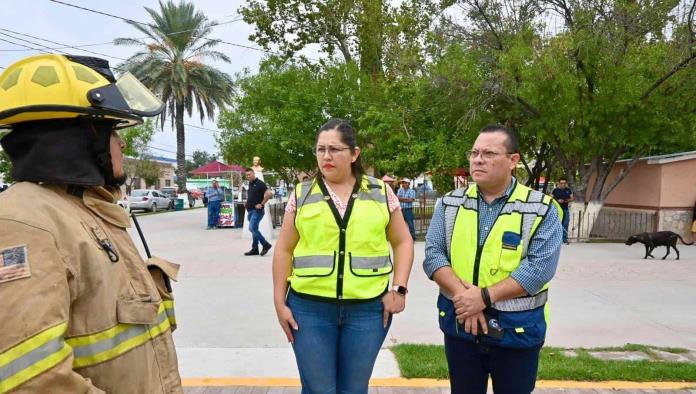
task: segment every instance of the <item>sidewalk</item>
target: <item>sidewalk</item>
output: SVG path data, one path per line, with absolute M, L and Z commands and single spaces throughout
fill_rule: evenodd
M 243 240 L 239 229 L 205 230 L 205 209 L 196 209 L 141 217 L 140 222 L 152 253 L 182 265 L 179 282 L 174 283 L 178 328 L 174 334 L 182 376 L 192 378 L 221 377 L 265 377 L 298 378 L 292 351 L 278 325 L 272 303 L 271 255 L 243 257 L 251 242 Z M 696 293 L 696 247 L 679 245 L 681 260 L 642 260 L 643 250 L 640 245 L 628 246 L 621 244 L 573 244 L 563 247 L 560 265 L 550 291 L 550 326 L 546 343 L 551 346 L 576 347 L 622 346 L 625 342 L 696 349 L 696 314 L 691 313 Z M 437 326 L 435 302 L 437 295 L 436 285 L 423 274 L 421 266 L 425 244 L 417 242 L 406 311 L 396 316 L 375 368 L 375 378 L 394 378 L 399 376 L 398 367 L 388 347 L 400 343 L 442 343 L 442 336 Z M 136 231 L 131 228 L 137 246 L 141 247 Z

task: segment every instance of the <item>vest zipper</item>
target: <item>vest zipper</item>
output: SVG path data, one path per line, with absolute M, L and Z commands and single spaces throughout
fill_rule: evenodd
M 319 178 L 318 183 L 326 202 L 329 206 L 332 212 L 337 225 L 339 229 L 339 246 L 338 265 L 336 291 L 336 297 L 340 302 L 343 298 L 343 290 L 344 272 L 346 252 L 346 238 L 347 228 L 349 220 L 357 194 L 362 183 L 362 179 L 356 181 L 353 190 L 349 199 L 345 213 L 342 219 L 324 183 L 323 179 Z

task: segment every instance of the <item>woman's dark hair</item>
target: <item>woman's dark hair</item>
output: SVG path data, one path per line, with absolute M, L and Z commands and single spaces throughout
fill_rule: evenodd
M 319 136 L 322 132 L 335 130 L 340 133 L 341 141 L 349 147 L 352 154 L 355 153 L 355 149 L 357 146 L 356 133 L 353 127 L 346 121 L 342 119 L 335 118 L 330 120 L 320 127 L 317 133 L 317 137 L 315 141 L 315 146 L 318 141 Z M 361 164 L 361 158 L 359 155 L 355 162 L 351 163 L 351 172 L 358 182 L 360 182 L 365 172 Z M 321 176 L 321 172 L 317 171 L 317 177 Z

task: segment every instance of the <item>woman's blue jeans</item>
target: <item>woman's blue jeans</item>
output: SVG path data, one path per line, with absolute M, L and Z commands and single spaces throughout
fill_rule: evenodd
M 362 303 L 339 304 L 305 299 L 290 291 L 286 301 L 298 325 L 298 330 L 293 332 L 295 340 L 293 346 L 300 375 L 303 394 L 327 394 L 331 393 L 356 394 L 367 393 L 369 381 L 377 356 L 391 324 L 391 317 L 387 328 L 383 328 L 383 305 L 380 298 Z

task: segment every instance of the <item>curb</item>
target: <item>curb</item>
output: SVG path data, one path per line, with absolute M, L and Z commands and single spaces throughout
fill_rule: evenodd
M 687 389 L 696 387 L 696 382 L 642 382 L 620 381 L 608 381 L 596 382 L 574 381 L 538 380 L 536 384 L 537 388 L 589 389 L 613 389 L 617 390 L 624 389 L 659 390 L 674 390 Z M 296 378 L 258 377 L 210 377 L 206 378 L 182 378 L 183 387 L 224 387 L 234 386 L 257 387 L 301 387 L 300 380 Z M 449 387 L 449 380 L 425 379 L 385 378 L 370 379 L 370 387 L 408 387 L 412 388 L 435 387 Z

